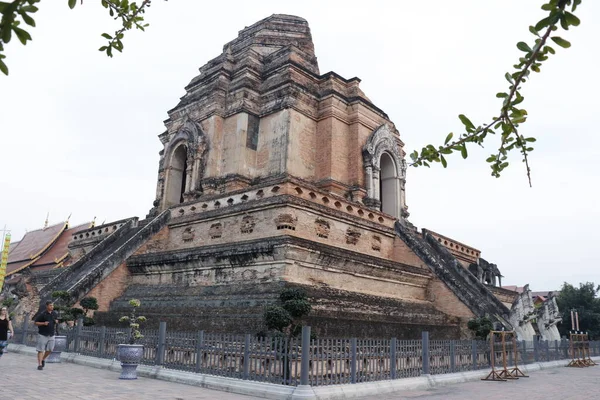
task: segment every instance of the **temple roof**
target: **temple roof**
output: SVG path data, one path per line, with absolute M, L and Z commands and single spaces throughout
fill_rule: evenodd
M 13 263 L 21 261 L 31 260 L 40 255 L 40 253 L 54 242 L 58 237 L 61 232 L 65 229 L 66 225 L 63 221 L 61 223 L 45 228 L 27 232 L 22 239 L 18 242 L 16 246 L 10 245 L 8 263 L 9 267 Z
M 8 276 L 29 267 L 38 270 L 44 270 L 62 266 L 68 259 L 68 245 L 74 232 L 90 225 L 89 222 L 70 228 L 66 222 L 63 222 L 58 224 L 26 233 L 21 240 L 12 244 L 9 251 L 9 257 L 7 265 L 6 274 Z

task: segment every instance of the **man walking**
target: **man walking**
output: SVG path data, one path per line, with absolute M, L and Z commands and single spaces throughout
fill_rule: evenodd
M 38 337 L 36 346 L 38 362 L 37 370 L 43 370 L 45 363 L 45 359 L 50 355 L 53 350 L 55 341 L 54 342 L 55 327 L 58 316 L 54 310 L 53 301 L 46 301 L 46 310 L 39 315 L 35 320 L 35 323 L 38 327 Z

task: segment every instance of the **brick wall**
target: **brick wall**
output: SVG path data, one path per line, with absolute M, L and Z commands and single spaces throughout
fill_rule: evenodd
M 439 310 L 450 315 L 463 318 L 472 318 L 474 315 L 465 304 L 461 302 L 443 282 L 436 278 L 433 278 L 430 282 L 428 289 L 430 299 L 433 301 L 435 307 Z
M 125 262 L 120 265 L 86 295 L 86 297 L 94 297 L 97 299 L 99 307 L 98 312 L 108 311 L 111 302 L 123 294 L 129 283 L 130 279 L 130 275 Z

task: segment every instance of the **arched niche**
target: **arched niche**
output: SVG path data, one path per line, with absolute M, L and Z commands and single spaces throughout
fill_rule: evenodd
M 184 194 L 186 190 L 188 161 L 187 156 L 187 146 L 182 143 L 175 147 L 170 156 L 169 165 L 167 172 L 165 192 L 165 202 L 167 207 L 184 202 Z
M 391 155 L 387 152 L 383 152 L 380 159 L 380 178 L 379 182 L 380 204 L 380 211 L 398 218 L 400 217 L 400 184 L 395 163 Z
M 202 193 L 202 181 L 206 167 L 208 152 L 208 141 L 199 124 L 186 117 L 177 131 L 164 143 L 165 147 L 159 171 L 158 191 L 157 196 L 161 209 L 167 208 L 177 204 L 199 198 Z
M 369 137 L 362 150 L 367 196 L 363 199 L 364 204 L 399 219 L 408 217 L 407 208 L 405 204 L 405 193 L 404 189 L 405 181 L 406 165 L 401 148 L 401 143 L 397 134 L 388 124 L 384 124 L 375 130 Z

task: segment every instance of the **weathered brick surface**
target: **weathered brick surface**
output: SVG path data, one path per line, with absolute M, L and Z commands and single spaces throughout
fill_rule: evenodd
M 111 302 L 123 294 L 129 283 L 130 279 L 130 274 L 126 266 L 125 262 L 123 262 L 103 280 L 89 292 L 88 291 L 87 297 L 95 297 L 98 301 L 99 309 L 97 310 L 101 312 L 108 311 Z

